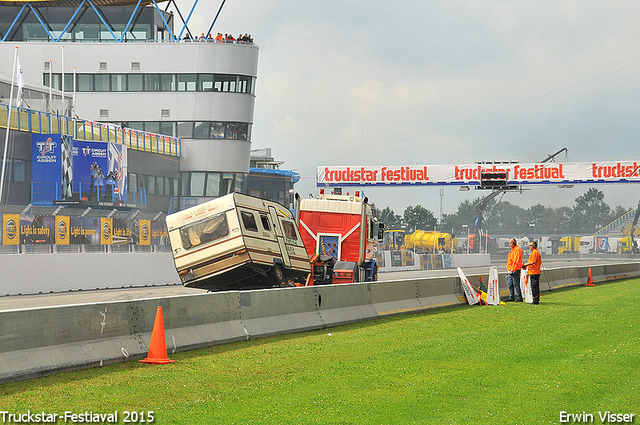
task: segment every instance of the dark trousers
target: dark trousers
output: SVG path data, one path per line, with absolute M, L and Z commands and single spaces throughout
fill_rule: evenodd
M 539 274 L 535 274 L 533 275 L 529 275 L 529 281 L 531 285 L 532 295 L 533 301 L 535 304 L 539 303 L 540 293 L 539 280 L 540 282 L 540 276 Z

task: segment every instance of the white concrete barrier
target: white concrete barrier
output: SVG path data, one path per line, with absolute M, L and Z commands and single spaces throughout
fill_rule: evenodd
M 168 353 L 274 335 L 320 329 L 382 317 L 466 304 L 458 277 L 435 277 L 379 282 L 278 289 L 194 294 L 162 298 L 4 311 L 0 313 L 0 383 L 31 378 L 66 370 L 94 367 L 146 357 L 158 305 L 162 305 Z M 541 277 L 541 290 L 586 284 L 589 266 L 546 270 Z M 640 262 L 591 267 L 593 280 L 597 283 L 640 276 Z M 506 277 L 500 276 L 502 295 L 506 295 Z

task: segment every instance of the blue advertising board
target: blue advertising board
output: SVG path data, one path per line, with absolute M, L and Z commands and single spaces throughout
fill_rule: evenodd
M 54 134 L 33 134 L 32 139 L 32 178 L 33 186 L 32 203 L 38 204 L 49 203 L 69 203 L 96 202 L 116 205 L 127 203 L 127 146 L 105 142 L 77 141 L 66 135 Z

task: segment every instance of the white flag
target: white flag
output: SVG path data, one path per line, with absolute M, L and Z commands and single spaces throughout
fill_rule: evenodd
M 17 78 L 17 85 L 18 87 L 16 105 L 17 107 L 21 107 L 23 103 L 23 94 L 24 80 L 22 70 L 19 59 L 18 57 L 17 62 L 18 73 Z

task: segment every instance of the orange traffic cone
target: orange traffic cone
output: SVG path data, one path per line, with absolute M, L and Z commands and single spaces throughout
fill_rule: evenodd
M 591 267 L 590 269 L 589 267 L 588 276 L 587 282 L 585 286 L 595 286 L 595 284 L 593 282 Z
M 166 343 L 162 311 L 162 307 L 158 306 L 149 349 L 148 356 L 143 360 L 138 360 L 141 362 L 155 364 L 166 364 L 172 362 L 176 361 L 168 359 L 167 354 Z

